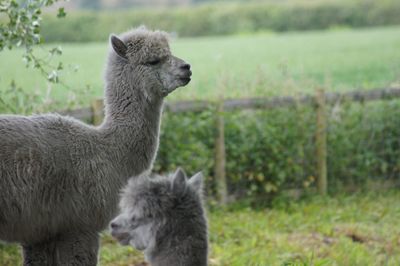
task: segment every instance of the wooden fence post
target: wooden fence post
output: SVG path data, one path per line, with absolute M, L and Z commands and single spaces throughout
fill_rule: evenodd
M 325 93 L 323 89 L 318 89 L 316 92 L 316 110 L 317 114 L 316 137 L 316 157 L 317 183 L 318 193 L 322 195 L 326 195 L 327 191 L 327 133 L 327 129 L 326 110 L 325 108 L 326 104 Z
M 224 119 L 223 115 L 224 107 L 223 109 L 224 101 L 222 100 L 217 104 L 215 120 L 216 119 L 215 152 L 215 165 L 214 172 L 216 184 L 216 189 L 218 203 L 224 206 L 227 202 L 227 187 L 225 166 L 226 162 L 225 146 L 224 129 Z
M 102 123 L 104 116 L 104 106 L 103 99 L 96 99 L 98 100 L 94 100 L 91 104 L 92 112 L 92 124 L 94 125 L 98 125 L 101 123 Z

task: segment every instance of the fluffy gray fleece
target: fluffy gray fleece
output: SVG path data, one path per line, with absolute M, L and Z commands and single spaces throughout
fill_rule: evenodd
M 105 74 L 105 121 L 97 128 L 67 117 L 55 114 L 27 116 L 0 115 L 0 240 L 22 243 L 24 255 L 24 265 L 96 265 L 98 248 L 98 232 L 104 229 L 116 214 L 119 198 L 119 191 L 127 182 L 128 177 L 138 175 L 151 168 L 158 146 L 160 119 L 164 97 L 178 87 L 186 85 L 190 80 L 190 66 L 182 60 L 171 55 L 166 34 L 158 31 L 153 32 L 140 27 L 126 33 L 119 37 L 111 36 L 111 47 Z
M 121 212 L 110 224 L 112 234 L 121 244 L 130 245 L 140 250 L 144 250 L 146 258 L 152 266 L 206 266 L 208 249 L 207 222 L 202 200 L 202 189 L 203 177 L 200 172 L 187 180 L 185 173 L 179 168 L 175 174 L 167 177 L 155 176 L 150 178 L 146 175 L 131 181 L 124 191 L 120 204 Z

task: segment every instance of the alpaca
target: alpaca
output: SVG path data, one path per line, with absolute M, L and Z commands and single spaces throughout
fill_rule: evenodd
M 139 250 L 144 250 L 146 259 L 153 266 L 206 266 L 208 249 L 207 223 L 202 201 L 202 185 L 203 175 L 199 173 L 187 180 L 185 173 L 179 168 L 174 175 L 166 177 L 157 176 L 150 178 L 148 176 L 132 179 L 124 190 L 120 204 L 121 212 L 110 224 L 111 234 L 123 245 L 131 245 Z
M 158 146 L 160 119 L 164 98 L 178 87 L 188 84 L 191 76 L 190 65 L 171 54 L 166 33 L 158 31 L 150 31 L 143 27 L 128 31 L 120 37 L 110 36 L 111 45 L 105 75 L 105 119 L 99 127 L 90 126 L 72 118 L 53 114 L 28 116 L 4 115 L 0 116 L 0 239 L 21 244 L 23 248 L 24 265 L 97 265 L 99 242 L 99 232 L 105 228 L 118 211 L 119 191 L 128 183 L 128 177 L 138 175 L 151 169 Z

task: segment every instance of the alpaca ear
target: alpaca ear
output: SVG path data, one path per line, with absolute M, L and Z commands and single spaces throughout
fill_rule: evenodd
M 112 35 L 111 38 L 111 44 L 115 52 L 121 57 L 127 60 L 128 59 L 126 55 L 127 49 L 127 47 L 124 42 L 114 35 Z
M 195 189 L 195 191 L 202 193 L 203 187 L 203 181 L 204 177 L 202 172 L 199 172 L 197 173 L 189 179 L 188 183 L 191 187 Z
M 178 168 L 175 173 L 174 176 L 173 180 L 172 187 L 173 192 L 179 195 L 181 195 L 186 191 L 187 181 L 186 182 L 187 178 L 185 172 L 180 168 Z

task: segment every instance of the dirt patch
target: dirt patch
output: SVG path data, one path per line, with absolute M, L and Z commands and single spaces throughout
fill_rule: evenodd
M 151 266 L 146 262 L 139 262 L 141 263 L 137 263 L 129 265 L 130 266 Z
M 295 243 L 302 246 L 306 246 L 312 248 L 317 248 L 321 246 L 321 244 L 330 245 L 334 244 L 336 241 L 336 239 L 324 235 L 316 232 L 315 232 L 307 234 L 305 233 L 295 233 L 288 235 L 288 236 L 287 240 L 290 242 Z
M 366 227 L 362 227 L 351 225 L 342 225 L 340 226 L 336 226 L 333 230 L 333 235 L 338 238 L 344 236 L 361 245 L 364 245 L 372 250 L 378 250 L 382 254 L 391 255 L 400 252 L 400 235 L 394 235 L 390 237 L 384 238 L 383 236 L 379 235 L 370 228 Z
M 354 226 L 349 226 L 343 225 L 341 226 L 336 226 L 333 230 L 333 234 L 338 237 L 343 236 L 344 236 L 352 240 L 352 241 L 357 243 L 371 245 L 375 243 L 379 243 L 380 244 L 385 243 L 385 239 L 384 239 L 377 235 L 371 230 L 367 228 L 362 228 Z

